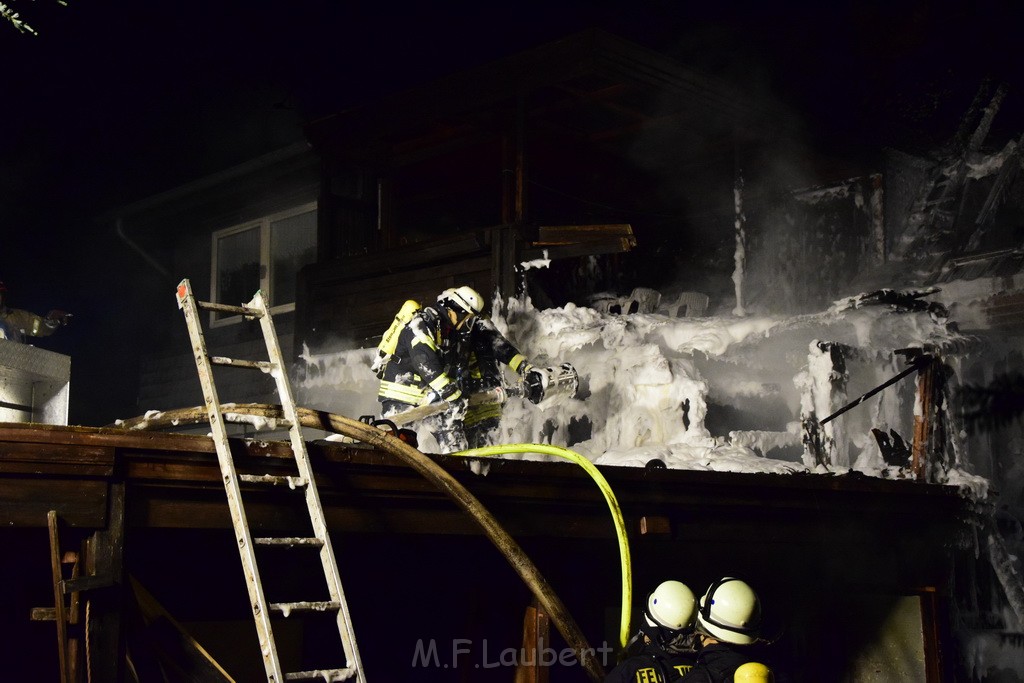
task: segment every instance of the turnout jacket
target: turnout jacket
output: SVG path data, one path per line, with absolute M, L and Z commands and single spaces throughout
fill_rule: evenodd
M 705 646 L 698 652 L 696 662 L 688 674 L 681 679 L 684 683 L 733 683 L 733 675 L 739 666 L 755 660 L 747 653 L 726 643 L 712 643 Z
M 689 651 L 671 654 L 653 643 L 647 642 L 638 653 L 624 660 L 605 677 L 604 683 L 673 683 L 681 680 L 694 664 L 695 652 Z
M 525 357 L 497 329 L 490 319 L 478 315 L 469 330 L 464 332 L 457 331 L 444 314 L 431 307 L 425 307 L 417 312 L 399 333 L 394 353 L 385 365 L 378 397 L 380 401 L 396 401 L 412 405 L 428 403 L 439 398 L 457 397 L 456 391 L 474 391 L 500 385 L 499 363 L 505 364 L 520 373 L 527 366 Z

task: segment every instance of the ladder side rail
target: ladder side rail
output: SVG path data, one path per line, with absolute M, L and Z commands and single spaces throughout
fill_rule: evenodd
M 276 366 L 271 372 L 276 384 L 284 415 L 289 424 L 289 435 L 299 475 L 306 480 L 305 497 L 314 535 L 323 542 L 319 554 L 331 600 L 339 604 L 337 623 L 346 661 L 346 666 L 355 669 L 357 680 L 365 681 L 362 665 L 354 635 L 354 629 L 348 609 L 333 548 L 326 525 L 315 479 L 309 460 L 300 422 L 275 328 L 262 292 L 258 291 L 246 307 L 261 311 L 260 322 L 271 363 Z
M 186 278 L 179 286 L 178 295 L 179 306 L 184 312 L 209 418 L 228 503 L 239 549 L 263 659 L 269 681 L 283 681 L 284 677 L 278 654 L 270 620 L 270 612 L 264 596 L 255 556 L 254 545 L 242 502 L 238 475 L 231 455 L 225 424 L 217 391 L 213 379 L 213 372 L 200 322 L 198 307 L 189 282 Z

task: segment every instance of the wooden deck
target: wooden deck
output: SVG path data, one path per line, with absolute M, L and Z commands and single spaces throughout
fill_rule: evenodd
M 105 528 L 109 484 L 122 481 L 128 487 L 129 525 L 182 528 L 229 527 L 214 446 L 208 437 L 102 428 L 0 423 L 0 522 L 7 526 L 46 527 L 46 513 L 53 509 L 72 527 Z M 887 480 L 851 474 L 841 476 L 749 474 L 701 471 L 602 467 L 627 517 L 638 533 L 643 517 L 683 522 L 687 519 L 755 514 L 762 520 L 812 513 L 825 524 L 854 514 L 860 520 L 897 516 L 912 527 L 964 514 L 970 507 L 953 487 L 921 484 L 907 480 Z M 361 445 L 316 440 L 308 446 L 331 519 L 340 531 L 362 533 L 437 533 L 441 517 L 447 533 L 474 533 L 472 524 L 464 523 L 443 504 L 447 497 L 389 454 Z M 484 475 L 473 474 L 466 458 L 432 456 L 477 495 L 499 507 L 514 506 L 515 516 L 506 520 L 512 530 L 528 534 L 593 537 L 613 535 L 603 497 L 582 470 L 569 463 L 491 459 Z M 282 466 L 290 454 L 286 442 L 236 441 L 239 470 L 260 473 Z M 538 521 L 551 515 L 570 516 L 572 525 L 555 527 Z
M 785 618 L 801 620 L 790 640 L 824 627 L 823 603 L 843 608 L 850 595 L 908 595 L 921 597 L 929 666 L 941 667 L 956 562 L 967 550 L 974 506 L 950 487 L 856 476 L 778 475 L 603 467 L 629 528 L 637 596 L 668 575 L 681 577 L 696 588 L 723 573 L 753 577 L 769 604 L 786 606 Z M 33 597 L 50 583 L 45 544 L 48 511 L 55 510 L 70 538 L 97 538 L 93 549 L 116 584 L 127 574 L 149 577 L 148 589 L 179 606 L 181 620 L 199 624 L 226 618 L 245 626 L 244 604 L 221 617 L 191 589 L 154 585 L 202 565 L 199 581 L 223 574 L 232 591 L 244 591 L 240 574 L 233 586 L 230 523 L 213 445 L 208 437 L 97 428 L 0 423 L 0 536 L 23 569 L 7 568 Z M 492 598 L 494 614 L 483 621 L 474 610 L 430 608 L 420 586 L 417 601 L 430 616 L 430 624 L 457 639 L 468 626 L 480 630 L 499 615 L 519 629 L 525 595 L 515 576 L 483 539 L 479 527 L 458 506 L 409 467 L 383 452 L 360 445 L 315 441 L 309 447 L 327 517 L 347 586 L 388 583 L 396 601 L 410 600 L 401 586 L 415 583 L 408 571 L 429 580 L 447 604 Z M 615 605 L 619 566 L 613 526 L 603 496 L 586 474 L 572 463 L 492 460 L 485 474 L 474 474 L 465 458 L 432 456 L 487 507 L 539 565 L 594 644 L 608 635 L 608 607 Z M 252 528 L 286 530 L 297 523 L 274 492 L 251 490 L 246 502 Z M 285 465 L 286 443 L 236 440 L 238 470 L 263 473 Z M 373 591 L 357 590 L 351 601 L 357 632 L 389 627 L 371 606 L 382 597 Z M 401 663 L 372 641 L 363 657 L 369 669 L 385 677 L 407 675 L 408 658 L 403 650 Z M 46 624 L 32 624 L 24 652 L 56 655 L 51 624 L 40 653 L 31 646 Z M 0 626 L 13 634 L 28 623 L 20 605 Z M 827 678 L 835 651 L 809 665 Z M 106 614 L 107 633 L 117 633 L 119 612 L 112 606 Z M 868 617 L 862 613 L 842 628 L 859 629 Z M 233 646 L 224 650 L 228 659 L 252 648 Z M 107 675 L 116 675 L 116 655 L 108 663 Z M 166 553 L 182 556 L 168 569 Z M 243 669 L 235 675 L 244 681 L 253 670 Z M 105 616 L 99 603 L 90 618 Z M 551 680 L 584 680 L 570 675 Z

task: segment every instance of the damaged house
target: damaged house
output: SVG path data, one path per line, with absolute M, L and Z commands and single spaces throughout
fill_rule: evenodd
M 440 454 L 423 456 L 455 483 L 447 490 L 369 438 L 336 442 L 324 421 L 304 432 L 368 680 L 590 680 L 613 665 L 626 613 L 660 580 L 678 577 L 697 591 L 722 575 L 741 575 L 760 591 L 773 661 L 795 681 L 1018 680 L 1024 600 L 1019 576 L 1021 415 L 1005 408 L 1020 367 L 1020 142 L 987 139 L 1003 91 L 983 92 L 949 147 L 928 156 L 892 151 L 882 164 L 817 167 L 818 177 L 800 185 L 780 182 L 771 163 L 792 143 L 784 116 L 727 85 L 607 33 L 589 31 L 307 124 L 307 142 L 114 211 L 109 222 L 153 272 L 129 294 L 149 304 L 136 418 L 101 428 L 0 424 L 0 490 L 8 542 L 25 560 L 4 575 L 24 588 L 3 612 L 4 629 L 33 660 L 10 664 L 25 679 L 51 661 L 45 680 L 163 676 L 176 680 L 262 680 L 264 667 L 209 428 L 179 422 L 174 410 L 204 405 L 189 336 L 170 295 L 185 276 L 200 299 L 236 307 L 260 290 L 267 299 L 298 405 L 352 418 L 376 413 L 376 384 L 368 365 L 378 338 L 406 298 L 430 301 L 444 288 L 467 283 L 494 300 L 494 318 L 537 363 L 572 362 L 581 375 L 580 393 L 555 407 L 509 401 L 501 426 L 508 443 L 569 447 L 595 464 L 615 495 L 631 550 L 631 581 L 605 500 L 580 467 L 532 452 L 484 461 Z M 282 426 L 252 418 L 228 424 L 240 472 L 276 471 L 288 451 Z M 289 619 L 276 630 L 277 649 L 293 670 L 327 669 L 337 648 L 322 626 Z M 254 359 L 264 345 L 259 323 L 239 310 L 200 313 L 211 352 Z M 286 493 L 243 486 L 250 527 L 291 537 L 300 515 L 283 507 Z M 245 375 L 218 367 L 216 378 L 221 403 L 278 403 L 272 372 Z M 544 647 L 574 651 L 581 642 L 609 648 L 600 662 L 536 666 Z M 520 547 L 573 618 L 552 611 L 512 562 Z M 470 492 L 519 545 L 501 547 L 451 490 Z M 296 596 L 312 579 L 303 567 L 283 588 Z M 266 566 L 281 571 L 292 561 L 271 557 Z

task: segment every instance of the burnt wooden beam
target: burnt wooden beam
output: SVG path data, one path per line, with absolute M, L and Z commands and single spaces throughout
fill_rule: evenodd
M 106 527 L 95 532 L 87 542 L 86 569 L 93 583 L 85 597 L 88 603 L 89 660 L 91 664 L 91 674 L 98 680 L 117 682 L 124 680 L 122 665 L 125 649 L 122 625 L 125 603 L 124 582 L 125 500 L 125 483 L 116 481 L 110 485 L 108 523 Z

